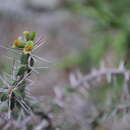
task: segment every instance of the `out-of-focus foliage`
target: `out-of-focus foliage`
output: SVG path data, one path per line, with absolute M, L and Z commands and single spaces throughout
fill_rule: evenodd
M 99 64 L 100 64 L 102 60 L 107 63 L 105 65 L 109 66 L 109 62 L 113 66 L 119 67 L 118 66 L 120 62 L 120 61 L 124 61 L 124 65 L 128 70 L 130 67 L 130 61 L 129 63 L 130 55 L 130 7 L 129 9 L 130 1 L 128 0 L 85 0 L 79 1 L 71 0 L 65 0 L 66 5 L 71 9 L 69 10 L 76 12 L 81 15 L 86 16 L 86 18 L 90 19 L 95 22 L 94 23 L 93 29 L 91 31 L 89 35 L 90 35 L 90 46 L 87 48 L 81 51 L 78 55 L 70 57 L 65 58 L 63 65 L 64 68 L 70 69 L 75 67 L 76 68 L 80 68 L 84 73 L 89 72 L 93 68 L 99 68 Z M 107 81 L 104 82 L 104 81 L 95 88 L 91 90 L 89 94 L 90 96 L 90 100 L 95 104 L 101 115 L 102 116 L 96 117 L 99 119 L 104 119 L 104 117 L 109 117 L 119 104 L 128 103 L 126 99 L 122 99 L 124 83 L 124 78 L 119 76 L 116 77 L 111 80 L 111 83 L 107 83 Z M 117 113 L 114 116 L 118 118 L 123 116 L 121 112 Z
M 77 1 L 73 0 L 69 1 L 70 0 L 65 0 L 66 5 L 69 5 L 69 7 L 71 10 L 86 16 L 88 18 L 92 19 L 95 23 L 95 24 L 91 33 L 90 31 L 91 42 L 91 46 L 89 49 L 85 50 L 86 55 L 84 56 L 88 57 L 89 54 L 89 58 L 83 58 L 86 60 L 91 59 L 92 63 L 94 66 L 98 64 L 102 57 L 103 59 L 105 55 L 108 51 L 114 52 L 116 56 L 116 63 L 119 63 L 120 60 L 125 60 L 129 59 L 129 54 L 130 42 L 129 44 L 130 38 L 130 7 L 129 9 L 130 1 L 128 0 L 123 0 L 125 1 L 119 0 L 113 0 L 115 1 L 109 0 L 87 0 Z M 82 53 L 80 57 L 83 57 L 84 53 L 82 56 Z

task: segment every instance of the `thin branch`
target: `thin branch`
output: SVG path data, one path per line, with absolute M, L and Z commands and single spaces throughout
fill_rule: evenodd
M 33 56 L 34 58 L 44 62 L 50 63 L 52 62 L 46 59 L 33 54 L 31 54 L 32 58 Z
M 0 48 L 4 49 L 9 50 L 18 54 L 22 54 L 21 53 L 17 51 L 12 48 L 7 47 L 0 45 Z
M 12 75 L 11 79 L 16 80 L 16 75 L 15 77 L 16 73 L 16 68 L 15 64 L 16 64 L 15 58 L 14 57 L 13 61 L 12 74 Z
M 31 71 L 25 75 L 22 80 L 21 79 L 15 87 L 14 85 L 14 89 L 18 88 L 21 83 L 33 72 Z
M 27 105 L 27 103 L 19 97 L 15 95 L 15 97 L 17 101 L 23 108 L 27 113 L 32 113 L 32 109 L 28 106 L 30 105 Z
M 109 76 L 116 75 L 121 75 L 125 76 L 125 74 L 130 75 L 130 71 L 117 69 L 115 68 L 116 69 L 110 68 L 104 68 L 102 71 L 102 69 L 98 71 L 94 70 L 96 71 L 89 73 L 91 74 L 88 74 L 78 81 L 77 80 L 77 84 L 74 86 L 77 87 L 83 84 L 83 83 L 91 81 L 96 79 L 105 75 L 106 77 L 109 73 L 111 75 Z
M 34 50 L 33 48 L 32 52 L 36 50 L 40 47 L 45 44 L 49 44 L 45 41 L 43 42 L 38 45 L 37 44 L 35 48 L 34 46 Z
M 8 107 L 8 119 L 11 119 L 11 100 L 12 94 L 13 93 L 9 94 L 8 103 L 9 104 Z

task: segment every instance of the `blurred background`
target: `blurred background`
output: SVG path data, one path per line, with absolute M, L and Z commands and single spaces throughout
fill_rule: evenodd
M 77 85 L 78 82 L 84 78 L 84 76 L 89 75 L 93 72 L 95 73 L 103 68 L 122 68 L 124 67 L 129 70 L 130 66 L 129 60 L 130 58 L 130 7 L 130 0 L 61 0 L 5 0 L 0 3 L 0 44 L 5 46 L 10 47 L 13 41 L 25 31 L 33 31 L 37 32 L 37 38 L 43 36 L 48 43 L 48 44 L 39 48 L 35 53 L 39 56 L 48 59 L 52 63 L 39 63 L 40 66 L 47 66 L 50 68 L 43 70 L 39 70 L 39 74 L 34 74 L 31 78 L 35 81 L 31 88 L 31 95 L 35 97 L 39 101 L 42 106 L 43 110 L 51 115 L 54 126 L 62 130 L 130 130 L 129 122 L 130 124 L 129 108 L 121 110 L 117 110 L 117 106 L 121 104 L 130 104 L 130 99 L 126 99 L 122 98 L 123 93 L 124 81 L 125 77 L 121 76 L 114 77 L 109 76 L 109 70 L 106 77 L 100 75 L 96 78 L 82 84 Z M 12 61 L 9 57 L 11 52 L 4 49 L 0 48 L 0 72 L 7 71 L 13 65 Z M 129 83 L 127 83 L 128 87 Z

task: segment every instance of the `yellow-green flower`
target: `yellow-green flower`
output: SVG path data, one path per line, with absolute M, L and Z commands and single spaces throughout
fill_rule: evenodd
M 26 45 L 23 49 L 24 54 L 27 54 L 31 52 L 33 48 L 31 45 Z
M 14 40 L 13 43 L 12 47 L 15 48 L 24 48 L 25 47 L 25 43 L 20 40 Z
M 30 41 L 29 41 L 27 42 L 26 43 L 26 44 L 24 48 L 23 49 L 24 54 L 27 54 L 31 52 L 34 46 L 34 42 Z

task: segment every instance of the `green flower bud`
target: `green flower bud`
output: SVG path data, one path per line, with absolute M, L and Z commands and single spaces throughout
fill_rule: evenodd
M 35 39 L 36 33 L 37 32 L 30 32 L 27 31 L 23 32 L 24 36 L 26 40 L 27 41 L 31 41 L 29 40 L 33 41 Z

